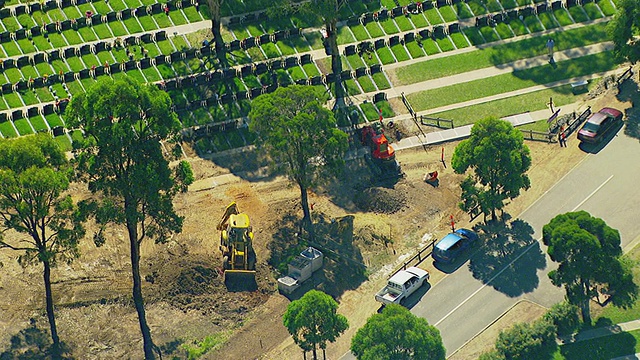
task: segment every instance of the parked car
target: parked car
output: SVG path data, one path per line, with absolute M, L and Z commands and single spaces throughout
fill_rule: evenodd
M 384 288 L 377 292 L 374 298 L 383 305 L 390 304 L 399 304 L 429 280 L 429 273 L 425 270 L 415 267 L 410 267 L 405 270 L 401 270 L 390 278 Z
M 468 229 L 461 228 L 456 230 L 456 231 L 447 235 L 435 244 L 432 256 L 437 262 L 448 263 L 453 262 L 462 251 L 470 246 L 474 242 L 478 240 L 478 235 L 474 232 Z
M 582 127 L 578 132 L 578 139 L 583 142 L 588 143 L 597 143 L 602 141 L 603 137 L 622 120 L 623 115 L 621 111 L 611 108 L 605 107 L 590 116 Z

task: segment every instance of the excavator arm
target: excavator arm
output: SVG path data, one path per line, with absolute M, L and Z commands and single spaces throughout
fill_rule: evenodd
M 216 229 L 220 231 L 224 229 L 231 215 L 239 214 L 236 202 L 232 202 L 226 207 L 225 212 L 217 226 Z

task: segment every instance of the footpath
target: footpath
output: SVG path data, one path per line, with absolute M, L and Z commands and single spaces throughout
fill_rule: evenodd
M 640 329 L 640 319 L 623 323 L 597 328 L 581 332 L 577 334 L 559 339 L 557 344 L 564 345 L 589 340 L 632 331 Z M 610 360 L 625 360 L 640 359 L 640 353 L 637 353 L 614 358 Z

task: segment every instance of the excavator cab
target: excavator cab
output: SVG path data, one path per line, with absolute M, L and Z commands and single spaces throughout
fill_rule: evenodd
M 223 256 L 222 267 L 224 274 L 224 281 L 228 288 L 232 285 L 235 289 L 240 285 L 249 285 L 250 288 L 255 286 L 256 255 L 252 246 L 253 238 L 253 233 L 249 218 L 247 215 L 238 211 L 236 203 L 234 202 L 226 208 L 225 213 L 217 227 L 220 232 L 220 250 Z

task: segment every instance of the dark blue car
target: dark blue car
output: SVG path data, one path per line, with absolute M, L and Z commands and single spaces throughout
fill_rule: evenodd
M 444 263 L 449 263 L 455 260 L 460 253 L 478 239 L 478 235 L 474 232 L 468 229 L 461 228 L 456 230 L 456 231 L 447 235 L 439 241 L 436 244 L 432 253 L 434 260 Z

